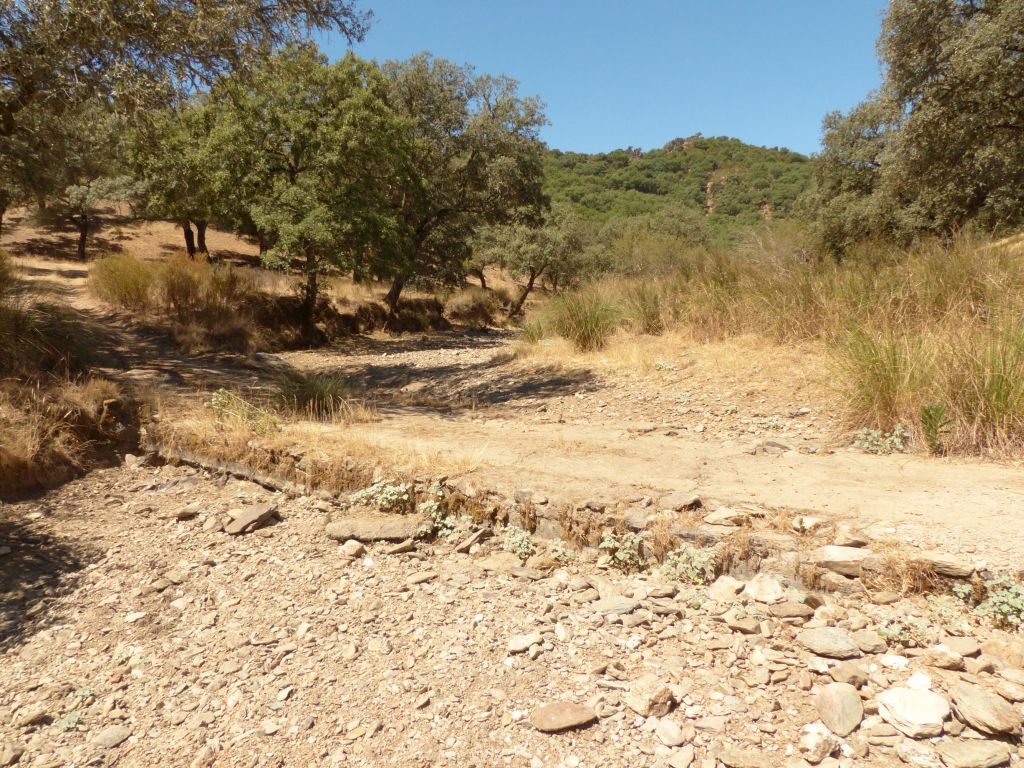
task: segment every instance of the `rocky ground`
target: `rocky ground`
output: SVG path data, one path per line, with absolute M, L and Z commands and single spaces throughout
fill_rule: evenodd
M 503 533 L 473 541 L 468 530 L 432 543 L 334 541 L 324 526 L 339 509 L 332 499 L 276 495 L 258 486 L 192 469 L 135 465 L 95 473 L 38 499 L 4 506 L 2 662 L 0 666 L 0 765 L 119 766 L 669 766 L 676 768 L 890 765 L 961 768 L 1023 763 L 1024 637 L 992 629 L 950 597 L 907 597 L 881 592 L 851 596 L 813 592 L 795 581 L 765 574 L 741 582 L 724 576 L 708 587 L 671 580 L 658 570 L 626 576 L 588 552 L 572 555 L 537 540 L 528 560 L 504 550 Z

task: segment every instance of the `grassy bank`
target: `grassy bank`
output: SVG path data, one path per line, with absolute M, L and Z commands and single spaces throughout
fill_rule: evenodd
M 1019 454 L 1024 442 L 1024 258 L 1012 246 L 984 244 L 962 236 L 951 243 L 925 242 L 907 251 L 865 247 L 841 264 L 809 257 L 797 242 L 769 238 L 750 242 L 730 253 L 696 250 L 681 254 L 671 270 L 639 277 L 606 279 L 554 298 L 527 322 L 523 337 L 530 343 L 549 336 L 564 336 L 581 352 L 602 348 L 615 333 L 660 334 L 667 330 L 685 333 L 697 343 L 753 334 L 771 343 L 817 342 L 827 347 L 850 428 L 878 430 L 883 438 L 898 428 L 907 432 L 916 445 L 933 452 Z

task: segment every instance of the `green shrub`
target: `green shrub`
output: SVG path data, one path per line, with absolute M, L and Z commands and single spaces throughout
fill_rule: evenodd
M 521 338 L 528 343 L 534 344 L 546 338 L 550 335 L 550 330 L 544 316 L 538 316 L 527 320 L 522 326 L 522 333 Z
M 620 313 L 615 305 L 604 292 L 592 287 L 566 293 L 557 297 L 550 303 L 549 308 L 551 326 L 555 333 L 570 341 L 578 351 L 593 351 L 603 348 L 620 323 Z
M 134 257 L 122 255 L 111 255 L 100 258 L 92 265 L 89 275 L 90 286 L 96 295 L 109 303 L 129 310 L 138 311 L 150 309 L 152 305 L 152 295 L 156 270 L 154 266 Z
M 509 552 L 524 560 L 532 555 L 535 550 L 535 546 L 532 538 L 529 532 L 515 525 L 509 525 L 506 529 L 505 538 L 503 544 L 504 551 Z
M 709 548 L 697 548 L 687 544 L 683 544 L 667 555 L 662 565 L 662 572 L 670 579 L 696 585 L 707 584 L 714 580 L 717 566 L 717 561 L 715 551 Z
M 614 567 L 625 572 L 644 570 L 647 566 L 647 561 L 643 554 L 643 537 L 641 533 L 608 531 L 604 536 L 599 545 L 599 549 L 607 553 L 609 558 L 609 563 Z

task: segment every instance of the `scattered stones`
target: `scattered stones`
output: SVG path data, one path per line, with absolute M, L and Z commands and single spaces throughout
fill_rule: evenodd
M 977 685 L 962 683 L 951 687 L 950 692 L 953 702 L 955 714 L 962 722 L 983 733 L 994 735 L 1006 734 L 1018 735 L 1021 731 L 1024 718 L 1019 711 L 996 694 Z
M 844 629 L 833 627 L 820 627 L 804 630 L 796 636 L 797 643 L 803 647 L 820 656 L 838 659 L 850 659 L 862 656 L 862 652 L 851 634 Z
M 533 710 L 529 717 L 530 724 L 539 731 L 546 733 L 552 733 L 587 726 L 597 721 L 597 714 L 588 707 L 571 702 L 560 701 L 550 703 Z
M 837 682 L 825 685 L 818 694 L 816 698 L 816 709 L 824 725 L 833 733 L 841 737 L 846 737 L 856 729 L 863 719 L 864 711 L 862 702 L 856 688 L 850 684 Z
M 944 720 L 949 717 L 950 707 L 944 698 L 933 692 L 900 687 L 895 687 L 882 692 L 877 697 L 879 715 L 888 723 L 908 737 L 916 739 L 933 737 L 941 734 Z
M 423 521 L 420 517 L 410 515 L 375 516 L 338 518 L 326 525 L 326 533 L 329 538 L 340 541 L 346 541 L 352 539 L 363 542 L 382 541 L 401 541 L 415 537 Z

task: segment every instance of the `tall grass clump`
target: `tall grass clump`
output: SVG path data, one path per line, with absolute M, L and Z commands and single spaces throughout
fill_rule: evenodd
M 115 254 L 98 258 L 89 271 L 89 281 L 92 291 L 104 301 L 131 311 L 143 311 L 151 309 L 153 304 L 153 293 L 156 271 L 153 265 L 130 256 Z
M 349 423 L 365 416 L 366 409 L 357 398 L 357 388 L 345 377 L 335 373 L 289 371 L 279 378 L 276 385 L 275 398 L 278 405 L 291 415 L 315 421 L 342 422 Z
M 586 352 L 602 349 L 621 322 L 621 312 L 607 293 L 596 287 L 589 287 L 563 294 L 553 299 L 548 308 L 550 327 L 555 333 L 571 342 L 578 351 Z

